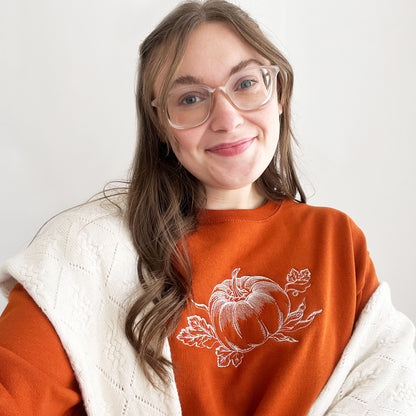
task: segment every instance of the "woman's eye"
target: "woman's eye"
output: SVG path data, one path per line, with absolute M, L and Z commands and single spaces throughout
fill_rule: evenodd
M 255 85 L 256 81 L 251 79 L 246 79 L 239 84 L 239 88 L 237 89 L 247 89 L 253 87 Z
M 201 103 L 202 102 L 207 98 L 204 93 L 193 93 L 189 94 L 183 95 L 176 101 L 178 102 L 180 106 L 190 106 Z
M 200 100 L 194 94 L 193 96 L 189 96 L 185 97 L 182 101 L 182 103 L 188 105 L 197 103 Z

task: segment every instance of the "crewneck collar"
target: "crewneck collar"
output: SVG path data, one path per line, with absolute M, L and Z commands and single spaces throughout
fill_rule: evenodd
M 285 200 L 278 200 L 274 201 L 270 200 L 257 208 L 251 209 L 240 209 L 218 210 L 214 210 L 210 209 L 202 210 L 198 213 L 198 224 L 203 225 L 225 222 L 252 221 L 262 221 L 272 216 L 278 211 Z

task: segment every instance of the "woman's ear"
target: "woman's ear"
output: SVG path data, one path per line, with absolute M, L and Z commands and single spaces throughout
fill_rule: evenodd
M 281 104 L 279 102 L 278 107 L 279 116 L 282 114 L 283 110 L 283 108 Z

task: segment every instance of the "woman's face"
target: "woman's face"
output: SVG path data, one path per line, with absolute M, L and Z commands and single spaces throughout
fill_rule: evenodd
M 269 164 L 275 152 L 279 135 L 279 109 L 276 90 L 267 105 L 257 110 L 243 111 L 235 108 L 221 90 L 217 90 L 214 94 L 213 104 L 209 118 L 202 125 L 186 129 L 171 128 L 176 141 L 171 144 L 176 157 L 186 169 L 202 182 L 206 190 L 207 200 L 207 208 L 215 209 L 252 208 L 261 204 L 263 199 L 254 183 L 261 175 Z M 271 64 L 238 36 L 230 26 L 218 22 L 210 22 L 198 26 L 191 34 L 182 60 L 173 79 L 197 79 L 199 83 L 207 85 L 213 88 L 224 85 L 237 66 L 249 62 L 253 66 L 253 59 L 263 65 Z M 155 88 L 157 97 L 160 89 L 161 80 L 157 81 Z

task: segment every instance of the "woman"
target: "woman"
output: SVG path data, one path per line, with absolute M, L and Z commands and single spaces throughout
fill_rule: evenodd
M 388 305 L 388 290 L 379 284 L 362 233 L 346 215 L 332 209 L 308 207 L 294 168 L 291 149 L 290 106 L 293 76 L 289 63 L 261 32 L 256 23 L 237 7 L 225 1 L 187 2 L 170 13 L 142 44 L 137 92 L 139 140 L 127 196 L 121 192 L 63 213 L 45 227 L 26 251 L 10 260 L 2 270 L 3 289 L 7 292 L 16 284 L 0 323 L 2 374 L 1 414 L 82 414 L 97 415 L 178 414 L 243 415 L 364 414 L 370 410 L 411 414 L 414 408 L 413 328 L 409 322 Z

